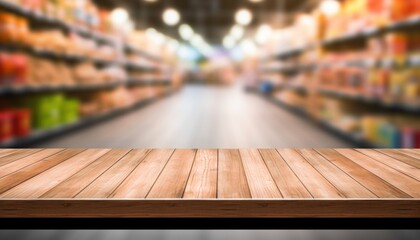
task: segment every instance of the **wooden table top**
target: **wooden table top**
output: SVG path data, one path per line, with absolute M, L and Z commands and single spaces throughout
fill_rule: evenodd
M 82 149 L 0 149 L 0 216 L 5 217 L 420 217 L 420 150 L 407 149 L 267 149 Z

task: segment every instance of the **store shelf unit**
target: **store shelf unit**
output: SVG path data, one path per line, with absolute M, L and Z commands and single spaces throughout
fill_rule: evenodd
M 169 91 L 161 96 L 141 100 L 130 106 L 113 110 L 107 112 L 92 116 L 83 118 L 73 123 L 68 124 L 56 127 L 52 129 L 46 130 L 39 130 L 34 132 L 27 137 L 19 138 L 15 138 L 11 140 L 4 142 L 0 143 L 0 148 L 19 148 L 33 145 L 40 142 L 69 132 L 75 130 L 90 126 L 104 121 L 109 120 L 122 115 L 146 106 L 163 97 L 169 96 L 173 92 Z
M 13 13 L 26 18 L 37 22 L 41 22 L 50 26 L 56 27 L 65 30 L 69 31 L 74 32 L 80 35 L 91 38 L 99 42 L 114 44 L 115 40 L 113 37 L 97 32 L 92 31 L 89 29 L 78 26 L 64 21 L 60 19 L 56 18 L 43 14 L 13 3 L 2 0 L 0 0 L 0 9 Z
M 0 0 L 0 11 L 25 18 L 29 24 L 29 31 L 35 31 L 41 28 L 58 30 L 71 40 L 69 34 L 75 34 L 89 40 L 90 44 L 106 48 L 105 54 L 90 48 L 72 53 L 70 48 L 65 50 L 61 47 L 35 45 L 24 41 L 15 41 L 11 38 L 0 43 L 0 50 L 5 56 L 18 55 L 26 60 L 29 59 L 25 64 L 25 75 L 17 77 L 0 79 L 0 97 L 7 100 L 5 104 L 15 103 L 20 97 L 32 94 L 36 97 L 42 97 L 59 93 L 76 101 L 83 99 L 98 98 L 98 94 L 111 94 L 117 92 L 133 93 L 133 98 L 137 99 L 141 91 L 149 92 L 149 88 L 157 94 L 162 96 L 161 91 L 172 91 L 170 75 L 171 70 L 169 65 L 160 56 L 155 56 L 124 41 L 125 37 L 121 37 L 101 33 L 89 27 L 82 27 L 8 1 Z M 27 137 L 14 138 L 9 136 L 0 142 L 0 148 L 28 146 L 48 138 L 62 134 L 76 129 L 95 124 L 104 120 L 116 117 L 150 103 L 158 99 L 158 96 L 153 98 L 141 100 L 128 107 L 115 109 L 104 113 L 100 110 L 90 113 L 89 117 L 82 117 L 74 123 L 61 125 L 49 130 L 30 129 L 31 133 Z M 71 73 L 63 77 L 59 74 L 44 76 L 42 81 L 38 81 L 26 70 L 35 65 L 32 61 L 45 62 L 53 64 L 62 64 Z M 87 72 L 92 69 L 89 77 L 83 76 L 76 76 L 75 72 L 86 66 L 89 68 Z M 124 106 L 129 104 L 132 100 L 125 100 Z
M 318 120 L 312 117 L 305 109 L 298 106 L 294 106 L 281 100 L 269 95 L 265 95 L 261 93 L 259 93 L 263 98 L 279 107 L 288 111 L 304 119 L 309 123 L 326 131 L 341 139 L 342 139 L 356 147 L 371 148 L 376 148 L 380 147 L 367 141 L 361 136 L 357 134 L 347 132 L 341 129 L 326 121 Z

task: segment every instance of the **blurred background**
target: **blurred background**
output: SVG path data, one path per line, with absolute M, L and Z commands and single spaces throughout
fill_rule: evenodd
M 333 147 L 369 147 L 420 148 L 420 0 L 240 0 L 232 1 L 208 0 L 0 0 L 0 147 L 115 147 L 160 148 Z

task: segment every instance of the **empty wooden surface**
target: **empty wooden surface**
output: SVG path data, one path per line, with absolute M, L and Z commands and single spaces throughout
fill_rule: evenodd
M 418 161 L 419 150 L 333 149 L 139 149 L 38 149 L 24 150 L 0 149 L 0 199 L 0 216 L 5 217 L 223 217 L 420 217 L 420 187 Z

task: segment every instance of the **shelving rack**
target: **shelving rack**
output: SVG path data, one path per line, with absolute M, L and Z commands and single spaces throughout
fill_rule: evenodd
M 28 19 L 30 21 L 41 23 L 49 27 L 60 29 L 66 32 L 73 32 L 79 35 L 93 40 L 101 44 L 106 44 L 114 46 L 121 43 L 123 53 L 133 53 L 150 61 L 163 63 L 164 59 L 137 48 L 126 42 L 119 43 L 115 37 L 111 36 L 69 23 L 57 18 L 51 17 L 4 0 L 0 0 L 0 10 L 6 11 Z M 171 79 L 139 78 L 134 78 L 130 77 L 122 81 L 117 81 L 98 84 L 49 85 L 37 86 L 0 86 L 0 97 L 25 95 L 30 94 L 54 92 L 73 92 L 90 91 L 109 90 L 124 86 L 130 87 L 135 86 L 169 86 L 172 84 Z M 128 107 L 120 108 L 96 115 L 82 118 L 76 122 L 60 126 L 47 130 L 39 130 L 32 132 L 29 136 L 21 138 L 17 138 L 4 142 L 0 142 L 0 148 L 11 148 L 28 146 L 38 142 L 73 130 L 78 129 L 98 123 L 102 121 L 116 117 L 152 103 L 162 96 L 157 96 L 152 98 L 141 100 Z M 147 65 L 140 65 L 136 63 L 119 59 L 108 60 L 64 53 L 60 53 L 43 49 L 33 49 L 28 47 L 7 45 L 1 44 L 0 51 L 13 52 L 22 52 L 37 57 L 73 63 L 82 62 L 91 62 L 98 66 L 118 65 L 124 68 L 128 71 L 134 71 L 147 73 L 158 72 L 164 70 L 158 67 Z M 163 95 L 166 96 L 173 92 L 171 90 Z
M 310 44 L 272 55 L 264 60 L 286 60 L 315 49 L 327 49 L 342 44 L 350 43 L 356 41 L 363 41 L 374 36 L 378 36 L 383 34 L 401 30 L 411 29 L 420 27 L 420 16 L 410 18 L 384 26 L 368 29 L 364 31 L 345 35 Z M 316 89 L 316 94 L 349 100 L 350 101 L 356 101 L 385 111 L 405 113 L 413 115 L 420 114 L 420 104 L 411 104 L 395 101 L 384 101 L 383 99 L 351 94 L 336 90 L 322 89 Z M 271 102 L 291 112 L 316 124 L 325 130 L 350 142 L 354 145 L 362 147 L 380 147 L 362 138 L 362 136 L 344 131 L 329 122 L 314 119 L 305 109 L 298 106 L 294 106 L 272 96 L 260 94 Z M 398 63 L 391 59 L 385 59 L 372 61 L 370 60 L 363 60 L 343 62 L 338 64 L 349 66 L 355 66 L 367 68 L 374 67 L 390 67 L 398 65 L 403 65 L 407 67 L 420 67 L 420 57 L 412 55 L 408 57 L 403 63 Z M 319 63 L 314 65 L 299 65 L 273 68 L 261 68 L 260 73 L 278 73 L 283 74 L 298 73 L 310 70 L 316 71 L 319 67 L 325 67 L 337 63 Z M 281 84 L 273 87 L 274 90 L 291 90 L 301 94 L 306 94 L 310 90 L 303 86 L 294 86 L 290 84 Z

